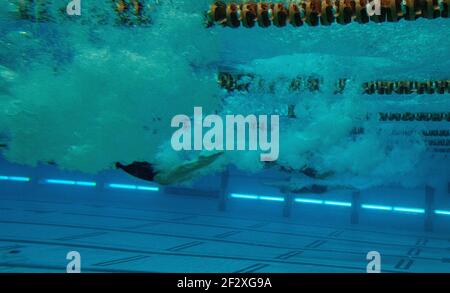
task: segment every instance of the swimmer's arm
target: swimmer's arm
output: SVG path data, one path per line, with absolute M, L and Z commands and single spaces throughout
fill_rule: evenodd
M 164 171 L 159 173 L 155 176 L 155 181 L 160 184 L 167 185 L 179 182 L 188 179 L 192 174 L 194 172 L 213 163 L 215 160 L 223 154 L 223 152 L 221 152 L 208 156 L 201 156 L 195 161 L 186 163 L 176 167 L 173 169 L 168 171 Z

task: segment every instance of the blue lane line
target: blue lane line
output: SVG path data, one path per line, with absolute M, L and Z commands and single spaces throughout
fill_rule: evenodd
M 296 198 L 295 201 L 296 202 L 304 204 L 321 204 L 333 206 L 346 207 L 351 207 L 352 205 L 352 203 L 348 202 L 334 201 L 328 200 L 320 200 L 309 198 Z
M 426 209 L 406 207 L 395 207 L 382 205 L 368 204 L 362 204 L 360 208 L 366 209 L 386 211 L 407 213 L 412 214 L 424 214 Z M 294 201 L 298 203 L 307 204 L 328 205 L 346 207 L 351 207 L 352 203 L 348 202 L 321 200 L 310 198 L 295 198 Z M 285 202 L 285 197 L 269 196 L 263 196 L 248 194 L 230 193 L 231 198 L 244 199 L 259 200 L 279 202 Z M 126 184 L 112 183 L 107 186 L 111 188 L 134 190 L 149 191 L 158 192 L 160 187 L 150 186 L 143 186 Z M 74 185 L 80 186 L 93 187 L 97 186 L 97 182 L 79 181 L 56 179 L 46 179 L 45 182 L 49 184 Z M 0 180 L 6 181 L 28 182 L 32 180 L 29 177 L 13 176 L 8 176 L 0 175 Z M 450 210 L 434 210 L 434 213 L 440 215 L 450 215 Z
M 137 186 L 137 190 L 150 191 L 159 191 L 159 188 L 158 187 L 144 186 Z
M 363 204 L 360 206 L 364 209 L 382 210 L 387 211 L 392 211 L 393 209 L 394 208 L 390 206 L 378 205 L 367 204 Z
M 261 196 L 250 194 L 245 194 L 231 193 L 230 195 L 232 198 L 243 199 L 259 200 L 270 201 L 283 202 L 286 200 L 282 197 L 270 196 Z
M 324 201 L 325 205 L 331 205 L 345 207 L 350 207 L 353 205 L 349 202 L 345 202 L 331 201 Z
M 284 202 L 284 198 L 282 197 L 266 196 L 259 196 L 260 201 L 261 200 L 272 201 Z
M 425 213 L 425 211 L 424 209 L 416 208 L 398 207 L 395 207 L 394 206 L 393 211 L 398 212 L 410 213 L 415 214 L 421 214 Z
M 119 189 L 136 190 L 147 191 L 151 191 L 155 192 L 159 191 L 159 187 L 149 186 L 142 186 L 126 184 L 112 183 L 111 183 L 107 185 L 111 188 Z
M 418 208 L 404 207 L 396 207 L 383 205 L 371 204 L 370 203 L 360 205 L 362 209 L 367 209 L 374 210 L 395 212 L 411 214 L 425 214 L 425 209 Z M 352 207 L 352 203 L 350 202 L 322 200 L 311 198 L 295 198 L 294 201 L 298 203 L 304 204 L 327 205 L 345 207 Z M 284 197 L 261 196 L 252 194 L 246 194 L 232 193 L 229 195 L 233 198 L 239 199 L 262 200 L 277 201 L 284 202 Z M 434 214 L 445 215 L 450 215 L 450 210 L 434 210 Z
M 450 210 L 435 210 L 435 213 L 441 215 L 450 215 Z
M 323 200 L 319 200 L 306 198 L 297 198 L 296 197 L 295 202 L 309 204 L 323 204 L 324 202 Z
M 252 199 L 257 200 L 258 198 L 258 196 L 256 195 L 252 195 L 240 194 L 232 193 L 231 196 L 232 198 L 245 199 Z
M 94 187 L 97 185 L 96 182 L 78 181 L 67 180 L 59 179 L 47 179 L 46 178 L 45 183 L 51 184 L 68 185 L 86 186 L 89 187 Z
M 250 194 L 231 193 L 230 196 L 233 198 L 241 199 L 260 200 L 271 201 L 282 202 L 286 201 L 284 197 L 268 196 L 262 196 Z M 345 207 L 350 207 L 353 205 L 352 204 L 348 202 L 332 201 L 326 201 L 307 198 L 297 198 L 293 201 L 300 203 L 315 204 L 321 204 L 338 206 Z
M 29 182 L 30 180 L 30 178 L 28 177 L 12 176 L 0 176 L 0 180 L 7 181 L 12 181 L 25 182 Z

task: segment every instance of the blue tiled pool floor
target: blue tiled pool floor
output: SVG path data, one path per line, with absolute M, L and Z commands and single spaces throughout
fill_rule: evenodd
M 138 201 L 73 200 L 55 200 L 54 196 L 34 198 L 28 196 L 18 197 L 2 195 L 0 199 L 0 272 L 65 272 L 67 263 L 66 254 L 70 251 L 78 251 L 81 255 L 81 272 L 365 272 L 367 264 L 366 256 L 369 251 L 379 251 L 382 257 L 382 272 L 450 272 L 450 239 L 431 233 L 380 230 L 313 224 L 302 224 L 295 220 L 281 219 L 273 221 L 261 215 L 238 217 L 211 208 L 203 213 L 185 209 L 181 206 L 153 202 L 146 205 Z

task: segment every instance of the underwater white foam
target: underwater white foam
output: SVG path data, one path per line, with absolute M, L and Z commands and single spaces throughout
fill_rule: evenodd
M 317 75 L 325 78 L 323 93 L 294 96 L 280 87 L 275 95 L 253 91 L 248 95 L 237 93 L 227 98 L 221 113 L 248 114 L 268 114 L 283 110 L 287 104 L 295 104 L 297 119 L 281 120 L 280 157 L 278 164 L 298 169 L 308 165 L 322 172 L 333 171 L 340 175 L 336 180 L 349 181 L 355 185 L 400 184 L 409 186 L 449 175 L 448 159 L 437 165 L 426 153 L 422 140 L 415 137 L 396 143 L 378 133 L 377 122 L 365 120 L 366 113 L 395 108 L 407 111 L 429 107 L 429 111 L 450 109 L 449 96 L 414 96 L 388 103 L 385 98 L 363 98 L 358 89 L 361 82 L 376 79 L 395 79 L 450 78 L 449 20 L 405 22 L 379 24 L 290 29 L 205 29 L 202 24 L 203 14 L 210 1 L 173 1 L 159 1 L 152 15 L 154 24 L 148 28 L 137 28 L 72 24 L 40 24 L 20 23 L 20 28 L 8 28 L 0 39 L 0 132 L 10 147 L 3 153 L 9 161 L 32 165 L 54 160 L 61 168 L 92 172 L 109 169 L 115 161 L 130 162 L 137 160 L 157 162 L 164 169 L 196 154 L 182 154 L 172 151 L 168 144 L 171 133 L 170 120 L 176 114 L 191 113 L 194 106 L 201 106 L 211 112 L 219 108 L 219 99 L 226 94 L 219 92 L 214 78 L 215 64 L 231 65 L 239 70 L 256 73 L 269 80 L 300 75 Z M 264 168 L 257 152 L 228 152 L 221 160 L 199 173 L 206 174 L 221 169 L 229 162 L 247 171 L 258 171 Z M 351 81 L 344 95 L 337 96 L 330 94 L 336 80 L 343 77 Z M 354 139 L 349 134 L 354 127 L 364 127 L 367 131 Z M 422 129 L 425 123 L 417 123 L 411 128 Z M 2 15 L 7 15 L 6 8 L 1 7 Z M 13 25 L 3 21 L 2 26 Z

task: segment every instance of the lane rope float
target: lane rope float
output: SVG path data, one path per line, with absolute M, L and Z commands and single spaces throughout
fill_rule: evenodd
M 422 18 L 430 19 L 443 18 L 448 18 L 450 13 L 450 0 L 376 0 L 379 4 L 379 14 L 367 9 L 367 5 L 375 5 L 375 0 L 294 0 L 283 2 L 261 2 L 253 1 L 235 2 L 216 1 L 212 3 L 209 10 L 206 14 L 206 26 L 211 27 L 216 24 L 233 28 L 243 27 L 248 28 L 254 28 L 256 24 L 260 27 L 265 28 L 272 26 L 283 27 L 290 25 L 294 27 L 308 26 L 328 26 L 334 23 L 344 25 L 354 22 L 361 24 L 372 22 L 378 23 L 385 22 L 397 22 L 402 19 L 412 21 Z
M 254 90 L 262 91 L 270 93 L 274 93 L 279 86 L 277 83 L 284 83 L 290 93 L 299 93 L 307 91 L 312 92 L 319 92 L 323 83 L 323 78 L 315 76 L 299 76 L 292 79 L 281 78 L 277 80 L 268 81 L 263 78 L 250 73 L 236 73 L 223 71 L 218 73 L 217 77 L 217 81 L 220 87 L 230 92 L 236 91 L 247 92 Z M 444 80 L 379 80 L 364 82 L 361 86 L 361 93 L 368 95 L 401 95 L 424 94 L 450 94 L 450 79 Z M 335 82 L 334 94 L 343 94 L 350 79 L 345 78 L 341 78 Z

